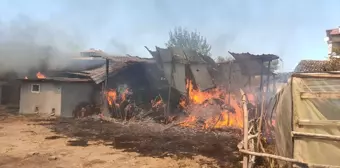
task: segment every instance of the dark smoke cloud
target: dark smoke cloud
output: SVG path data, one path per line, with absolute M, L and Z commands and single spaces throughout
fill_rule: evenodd
M 66 65 L 70 56 L 75 56 L 79 55 L 79 49 L 81 48 L 82 44 L 79 39 L 56 27 L 52 21 L 38 21 L 30 19 L 28 16 L 20 15 L 8 22 L 0 22 L 0 73 L 5 73 L 8 71 L 14 71 L 21 74 L 27 73 L 30 69 L 34 68 L 38 70 L 41 69 L 54 69 Z

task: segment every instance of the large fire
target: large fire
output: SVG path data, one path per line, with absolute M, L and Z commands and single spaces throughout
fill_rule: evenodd
M 40 79 L 45 79 L 47 77 L 45 75 L 40 72 L 39 71 L 36 75 L 37 78 Z
M 228 126 L 239 127 L 243 127 L 243 114 L 242 109 L 235 99 L 235 96 L 229 94 L 224 90 L 220 88 L 216 88 L 209 91 L 203 92 L 198 89 L 194 89 L 192 82 L 193 81 L 187 80 L 187 87 L 189 95 L 189 99 L 188 103 L 183 100 L 180 101 L 180 105 L 185 109 L 191 104 L 200 106 L 203 108 L 211 104 L 211 100 L 217 100 L 223 104 L 220 106 L 226 106 L 232 108 L 227 108 L 219 109 L 217 115 L 210 116 L 204 120 L 203 129 L 212 128 L 220 128 Z M 195 112 L 188 110 L 189 114 L 189 118 L 188 116 L 181 125 L 188 127 L 196 127 L 198 122 L 199 122 L 199 118 L 194 114 Z
M 237 102 L 235 96 L 229 95 L 225 89 L 219 88 L 212 89 L 212 90 L 203 92 L 199 90 L 194 88 L 192 82 L 188 80 L 186 86 L 188 90 L 189 100 L 181 99 L 178 105 L 185 111 L 190 115 L 183 120 L 180 125 L 186 127 L 197 127 L 205 129 L 214 128 L 220 128 L 229 126 L 236 127 L 243 127 L 243 114 L 241 106 Z M 119 93 L 116 89 L 111 89 L 106 92 L 106 97 L 109 105 L 112 106 L 119 107 L 121 102 L 125 100 L 128 93 L 129 93 L 129 89 L 127 88 Z M 161 108 L 163 104 L 163 100 L 159 97 L 151 101 L 152 108 L 156 109 Z M 219 107 L 212 110 L 210 109 L 210 105 L 217 107 Z M 191 108 L 194 104 L 195 108 Z M 211 113 L 206 111 L 214 111 Z M 201 118 L 204 114 L 204 119 Z

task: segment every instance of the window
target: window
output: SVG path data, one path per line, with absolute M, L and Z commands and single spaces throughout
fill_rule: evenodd
M 35 93 L 39 93 L 40 91 L 40 85 L 38 84 L 32 84 L 31 88 L 31 92 Z

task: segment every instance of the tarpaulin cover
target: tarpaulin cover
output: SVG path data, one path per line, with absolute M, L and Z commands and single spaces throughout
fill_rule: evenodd
M 340 126 L 336 124 L 330 124 L 340 120 L 340 99 L 335 96 L 333 97 L 320 96 L 320 93 L 325 94 L 336 93 L 340 93 L 340 78 L 319 78 L 314 76 L 305 78 L 296 77 L 292 77 L 290 82 L 272 99 L 269 108 L 271 110 L 275 113 L 276 124 L 275 131 L 277 150 L 278 154 L 282 156 L 291 157 L 301 161 L 317 164 L 335 165 L 340 166 L 340 142 L 332 139 L 324 139 L 306 136 L 302 135 L 298 136 L 292 133 L 292 131 L 296 132 L 326 135 L 336 136 L 340 136 Z M 302 97 L 303 93 L 307 93 L 310 95 L 319 95 L 319 96 Z M 309 121 L 309 124 L 303 124 L 303 121 Z
M 270 102 L 269 105 L 269 111 L 273 111 L 273 118 L 275 121 L 275 136 L 276 144 L 280 147 L 276 149 L 279 155 L 287 157 L 292 158 L 293 154 L 292 153 L 292 142 L 291 133 L 292 129 L 291 125 L 292 121 L 292 110 L 291 87 L 291 83 L 288 83 L 284 88 L 280 90 Z

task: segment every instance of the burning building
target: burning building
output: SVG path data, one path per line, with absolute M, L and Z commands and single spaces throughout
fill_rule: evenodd
M 109 91 L 116 90 L 125 86 L 125 89 L 130 88 L 133 92 L 138 94 L 133 94 L 133 99 L 138 103 L 148 102 L 158 94 L 157 89 L 162 89 L 162 85 L 158 83 L 162 79 L 157 75 L 157 71 L 153 70 L 154 63 L 153 60 L 130 56 L 108 56 L 94 59 L 94 57 L 84 55 L 82 57 L 74 59 L 74 62 L 68 67 L 64 67 L 63 69 L 36 73 L 36 76 L 29 76 L 21 79 L 20 113 L 26 114 L 31 113 L 42 113 L 53 114 L 64 117 L 72 117 L 77 106 L 85 103 L 100 106 L 106 110 L 105 102 L 110 102 Z M 108 75 L 106 74 L 107 69 Z M 107 60 L 107 65 L 105 60 Z
M 188 122 L 196 123 L 203 120 L 203 128 L 213 125 L 217 127 L 242 125 L 241 115 L 239 88 L 243 88 L 250 83 L 249 79 L 266 71 L 258 61 L 249 62 L 250 58 L 239 58 L 240 56 L 235 56 L 235 62 L 217 65 L 211 58 L 200 55 L 194 51 L 172 48 L 163 49 L 157 47 L 155 51 L 148 50 L 155 59 L 150 59 L 131 56 L 110 56 L 101 51 L 97 52 L 93 51 L 84 52 L 76 61 L 78 65 L 55 71 L 38 72 L 34 77 L 30 76 L 22 80 L 20 107 L 20 113 L 50 113 L 64 117 L 72 117 L 77 106 L 84 102 L 102 107 L 102 111 L 109 111 L 113 117 L 126 117 L 128 113 L 122 114 L 130 104 L 140 107 L 153 108 L 161 104 L 166 104 L 163 116 L 168 119 L 179 114 L 185 115 L 186 125 L 193 125 Z M 243 68 L 249 64 L 253 65 L 249 69 Z M 100 57 L 95 62 L 94 57 Z M 156 96 L 160 100 L 153 100 Z M 243 62 L 248 59 L 248 63 Z
M 235 60 L 227 63 L 217 64 L 210 58 L 190 50 L 173 47 L 165 49 L 157 47 L 155 51 L 148 50 L 156 61 L 159 69 L 164 73 L 167 80 L 171 87 L 168 92 L 169 98 L 173 94 L 182 96 L 179 102 L 170 98 L 168 103 L 167 115 L 171 115 L 172 109 L 177 104 L 184 109 L 186 116 L 183 122 L 182 126 L 194 127 L 198 125 L 205 129 L 208 128 L 219 128 L 229 126 L 241 127 L 243 125 L 242 116 L 242 111 L 240 105 L 240 96 L 239 89 L 250 85 L 250 80 L 260 74 L 262 82 L 262 74 L 272 74 L 272 72 L 267 70 L 262 63 L 269 62 L 278 58 L 277 56 L 271 54 L 258 56 L 247 53 L 238 54 L 234 53 L 229 53 L 234 56 Z M 263 88 L 263 83 L 260 81 L 261 88 Z

